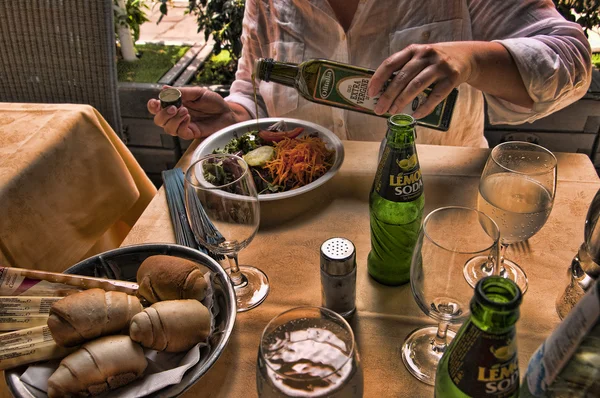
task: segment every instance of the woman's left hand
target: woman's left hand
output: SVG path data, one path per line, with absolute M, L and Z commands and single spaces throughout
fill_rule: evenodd
M 415 44 L 411 45 L 387 58 L 377 69 L 369 84 L 368 91 L 369 96 L 374 96 L 382 90 L 386 82 L 391 79 L 378 101 L 374 113 L 381 114 L 388 112 L 392 114 L 399 112 L 415 98 L 428 87 L 435 83 L 434 88 L 425 102 L 420 105 L 413 115 L 417 119 L 425 116 L 432 112 L 439 103 L 448 96 L 453 89 L 462 83 L 469 80 L 474 70 L 471 51 L 469 51 L 469 42 L 450 42 L 423 45 Z

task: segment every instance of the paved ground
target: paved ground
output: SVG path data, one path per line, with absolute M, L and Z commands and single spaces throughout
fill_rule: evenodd
M 155 42 L 162 41 L 166 43 L 173 42 L 186 42 L 191 43 L 204 42 L 204 33 L 197 33 L 198 26 L 195 18 L 193 14 L 185 14 L 187 7 L 187 1 L 175 1 L 169 5 L 168 13 L 157 25 L 157 22 L 161 14 L 159 10 L 158 4 L 154 3 L 150 10 L 146 10 L 146 14 L 150 21 L 143 24 L 140 28 L 140 37 L 139 41 L 150 42 Z

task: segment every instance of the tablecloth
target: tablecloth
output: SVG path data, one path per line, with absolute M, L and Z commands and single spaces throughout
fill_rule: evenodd
M 378 149 L 378 143 L 356 142 L 343 142 L 346 153 L 344 164 L 334 178 L 318 189 L 288 201 L 261 203 L 261 228 L 252 243 L 240 253 L 240 263 L 258 266 L 268 274 L 272 290 L 265 302 L 253 310 L 238 314 L 233 334 L 222 356 L 205 376 L 182 396 L 187 397 L 256 397 L 255 365 L 260 336 L 268 321 L 281 312 L 300 305 L 320 305 L 319 247 L 324 240 L 336 236 L 346 237 L 355 243 L 357 254 L 357 312 L 350 323 L 354 330 L 364 370 L 365 397 L 433 397 L 433 388 L 418 381 L 409 374 L 402 363 L 399 350 L 405 338 L 413 329 L 436 323 L 424 315 L 415 302 L 409 284 L 398 287 L 383 286 L 372 280 L 366 271 L 366 258 L 370 248 L 368 195 L 375 173 Z M 600 185 L 595 169 L 587 157 L 580 154 L 558 154 L 558 187 L 553 211 L 543 229 L 529 240 L 529 248 L 523 251 L 509 250 L 508 256 L 519 263 L 528 272 L 530 287 L 525 295 L 517 328 L 520 368 L 524 370 L 532 353 L 559 322 L 554 306 L 555 299 L 566 284 L 567 269 L 583 238 L 584 219 L 589 205 Z M 425 214 L 443 205 L 475 206 L 479 179 L 489 152 L 484 149 L 426 146 L 418 146 L 426 197 Z M 162 188 L 122 244 L 125 245 L 153 242 L 175 242 L 164 192 Z M 193 145 L 179 164 L 185 168 L 189 163 Z
M 118 247 L 155 194 L 156 189 L 124 144 L 97 111 L 90 106 L 66 104 L 24 104 L 0 103 L 0 264 L 19 267 L 60 272 L 84 258 L 102 251 Z

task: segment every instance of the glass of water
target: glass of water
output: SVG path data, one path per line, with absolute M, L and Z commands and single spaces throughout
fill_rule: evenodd
M 348 323 L 338 314 L 325 308 L 317 307 L 299 307 L 284 312 L 272 319 L 264 329 L 258 351 L 256 376 L 257 380 L 257 389 L 259 397 L 363 397 L 363 373 L 352 329 Z
M 526 142 L 505 142 L 493 148 L 484 169 L 480 180 L 477 209 L 492 218 L 499 226 L 501 237 L 501 251 L 498 269 L 491 269 L 484 267 L 465 267 L 465 277 L 471 286 L 475 286 L 478 280 L 488 275 L 495 274 L 511 279 L 517 284 L 524 294 L 528 286 L 526 274 L 518 264 L 505 258 L 507 246 L 524 242 L 538 232 L 546 222 L 552 210 L 556 190 L 557 172 L 557 161 L 555 156 L 548 150 L 538 145 Z

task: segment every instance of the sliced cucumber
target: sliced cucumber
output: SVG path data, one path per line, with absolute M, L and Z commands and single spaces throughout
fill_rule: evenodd
M 247 153 L 247 154 L 243 155 L 243 159 L 246 161 L 249 166 L 258 167 L 262 167 L 269 161 L 274 158 L 275 154 L 275 149 L 270 146 L 261 146 Z

